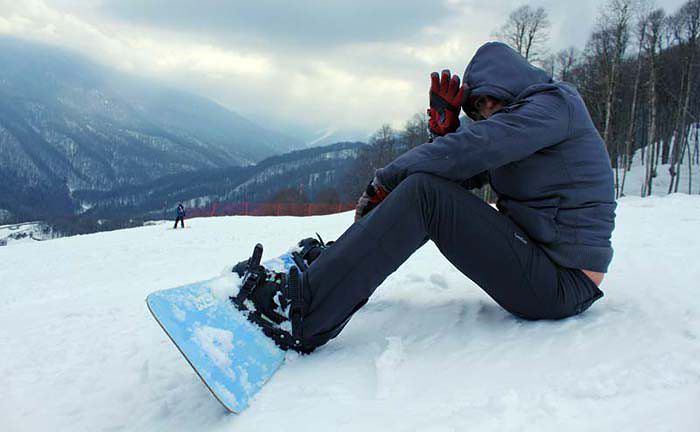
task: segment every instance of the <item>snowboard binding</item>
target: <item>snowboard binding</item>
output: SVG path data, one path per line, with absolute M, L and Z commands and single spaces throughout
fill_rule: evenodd
M 298 269 L 302 272 L 306 271 L 311 264 L 319 257 L 324 250 L 331 246 L 334 242 L 330 241 L 326 244 L 318 233 L 316 234 L 317 238 L 310 237 L 300 240 L 297 244 L 297 249 L 292 252 L 291 253 L 292 258 Z M 232 272 L 237 273 L 241 279 L 249 268 L 250 259 L 239 262 L 232 268 Z
M 258 243 L 254 248 L 253 253 L 242 268 L 241 263 L 237 264 L 232 271 L 237 273 L 243 269 L 241 287 L 237 295 L 230 297 L 236 308 L 243 312 L 247 319 L 260 327 L 266 336 L 270 337 L 281 349 L 286 350 L 290 349 L 304 353 L 309 353 L 314 349 L 303 344 L 302 337 L 302 320 L 305 310 L 305 305 L 301 296 L 301 284 L 299 268 L 292 266 L 287 274 L 270 271 L 260 264 L 264 247 Z
M 319 233 L 316 233 L 317 238 L 310 237 L 299 241 L 297 251 L 292 252 L 292 257 L 295 263 L 301 271 L 306 271 L 311 264 L 320 256 L 323 251 L 333 244 L 333 240 L 325 244 Z

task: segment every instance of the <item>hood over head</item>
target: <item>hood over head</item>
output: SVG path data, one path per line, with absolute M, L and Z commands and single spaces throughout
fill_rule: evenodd
M 520 94 L 529 87 L 538 84 L 547 84 L 552 82 L 551 76 L 541 69 L 530 64 L 522 55 L 506 44 L 499 42 L 489 42 L 479 48 L 467 67 L 464 74 L 463 81 L 467 86 L 464 99 L 466 109 L 466 104 L 472 97 L 485 96 L 490 96 L 504 102 L 507 105 L 515 101 Z

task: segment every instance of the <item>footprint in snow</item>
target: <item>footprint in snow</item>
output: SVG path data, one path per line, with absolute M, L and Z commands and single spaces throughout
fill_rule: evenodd
M 437 273 L 434 273 L 430 275 L 429 279 L 432 284 L 437 287 L 441 289 L 447 289 L 448 287 L 448 283 L 446 279 L 441 275 Z
M 405 353 L 403 343 L 401 337 L 387 337 L 387 345 L 382 353 L 376 358 L 375 363 L 377 382 L 377 388 L 376 395 L 378 399 L 385 399 L 390 397 L 392 393 L 396 390 L 396 386 L 400 383 L 400 377 L 398 372 L 398 368 L 405 358 Z

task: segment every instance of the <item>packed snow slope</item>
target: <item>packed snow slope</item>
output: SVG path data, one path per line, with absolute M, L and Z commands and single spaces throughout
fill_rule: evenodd
M 327 240 L 337 237 L 352 221 L 352 213 L 310 218 L 223 217 L 188 221 L 191 229 L 172 231 L 169 224 L 32 243 L 15 244 L 0 249 L 0 415 L 3 431 L 59 430 L 64 431 L 314 431 L 319 430 L 370 431 L 562 431 L 700 431 L 700 266 L 700 196 L 672 195 L 667 197 L 625 198 L 620 203 L 614 241 L 616 256 L 603 286 L 606 296 L 582 316 L 556 322 L 525 322 L 506 313 L 446 261 L 431 243 L 419 251 L 380 287 L 367 306 L 355 316 L 341 336 L 308 357 L 289 354 L 287 362 L 242 415 L 230 415 L 216 402 L 149 314 L 143 299 L 150 292 L 213 277 L 235 262 L 248 256 L 255 242 L 265 243 L 267 258 L 280 254 L 297 240 L 318 230 Z

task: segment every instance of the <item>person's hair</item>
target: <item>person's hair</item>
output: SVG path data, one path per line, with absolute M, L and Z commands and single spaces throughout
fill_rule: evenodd
M 480 119 L 479 111 L 481 107 L 489 101 L 494 104 L 503 102 L 498 99 L 491 96 L 485 95 L 481 95 L 479 96 L 473 96 L 469 98 L 467 102 L 463 108 L 465 112 L 472 120 L 476 120 Z

